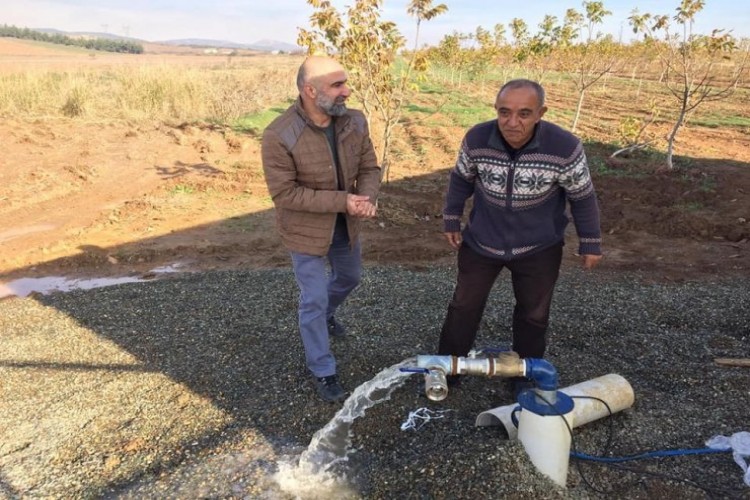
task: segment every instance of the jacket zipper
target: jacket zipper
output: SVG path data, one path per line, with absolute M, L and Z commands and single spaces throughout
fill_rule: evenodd
M 330 157 L 334 183 L 335 183 L 337 188 L 339 187 L 339 175 L 343 176 L 343 172 L 340 172 L 336 165 L 335 156 L 325 132 L 321 132 L 324 136 L 326 144 L 328 148 Z M 329 245 L 333 243 L 336 228 L 339 215 L 337 211 L 334 215 L 334 224 L 329 239 Z M 339 139 L 338 134 L 335 129 L 335 121 L 334 124 L 334 146 L 338 146 Z M 344 185 L 342 178 L 341 185 Z M 343 216 L 346 218 L 346 211 Z M 347 224 L 347 234 L 348 232 L 348 222 Z

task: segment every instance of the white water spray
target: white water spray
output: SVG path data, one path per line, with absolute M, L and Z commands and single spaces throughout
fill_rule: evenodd
M 351 443 L 351 426 L 354 420 L 364 415 L 369 408 L 389 399 L 394 390 L 402 386 L 405 381 L 412 373 L 402 372 L 401 368 L 414 366 L 416 358 L 408 358 L 401 362 L 383 370 L 370 380 L 358 386 L 344 403 L 342 407 L 326 425 L 315 433 L 306 451 L 302 453 L 296 466 L 281 464 L 275 478 L 282 490 L 302 498 L 330 498 L 334 494 L 339 498 L 353 498 L 357 495 L 346 485 L 346 477 L 335 474 L 332 468 L 347 461 Z

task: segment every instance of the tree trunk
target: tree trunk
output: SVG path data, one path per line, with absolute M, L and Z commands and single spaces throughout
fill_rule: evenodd
M 686 103 L 687 96 L 685 96 L 684 100 L 681 105 L 681 109 L 676 122 L 668 138 L 667 158 L 666 161 L 668 169 L 672 170 L 674 168 L 673 161 L 674 142 L 678 132 L 684 121 L 686 111 L 687 101 Z
M 395 108 L 386 108 L 383 118 L 383 135 L 382 140 L 383 150 L 381 164 L 381 179 L 384 179 L 387 184 L 390 179 L 390 154 L 394 131 L 399 124 L 403 105 L 403 100 L 397 102 Z
M 585 93 L 585 89 L 582 89 L 579 94 L 578 102 L 577 103 L 576 110 L 573 122 L 571 129 L 571 132 L 575 133 L 576 131 L 577 125 L 582 107 L 583 102 Z
M 383 134 L 384 134 L 383 141 L 383 153 L 381 161 L 381 178 L 385 181 L 386 185 L 390 181 L 389 163 L 388 150 L 389 152 L 392 130 L 392 123 L 386 123 Z

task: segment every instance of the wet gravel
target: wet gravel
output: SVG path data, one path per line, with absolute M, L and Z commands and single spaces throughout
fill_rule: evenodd
M 150 282 L 0 301 L 0 498 L 294 498 L 280 489 L 273 475 L 302 452 L 315 432 L 332 418 L 339 407 L 318 401 L 306 370 L 296 327 L 296 287 L 290 270 L 196 273 Z M 632 384 L 637 398 L 633 408 L 574 430 L 574 445 L 580 452 L 621 456 L 655 450 L 702 447 L 709 437 L 750 430 L 750 368 L 719 366 L 715 357 L 750 358 L 750 281 L 744 276 L 687 283 L 652 283 L 648 276 L 564 269 L 553 304 L 547 359 L 558 369 L 563 387 L 609 373 L 619 373 Z M 473 423 L 479 412 L 513 402 L 505 381 L 472 376 L 440 403 L 430 402 L 418 392 L 416 375 L 351 425 L 351 458 L 343 467 L 350 487 L 335 494 L 321 493 L 317 496 L 384 499 L 489 498 L 749 498 L 740 469 L 729 454 L 698 455 L 634 461 L 613 466 L 571 461 L 567 490 L 560 489 L 536 472 L 518 443 L 506 441 L 500 428 L 476 428 Z M 383 369 L 415 355 L 433 353 L 456 273 L 450 266 L 421 271 L 392 267 L 367 268 L 363 283 L 337 315 L 349 330 L 346 338 L 333 343 L 343 383 L 352 390 Z M 477 347 L 507 347 L 510 341 L 511 293 L 506 273 L 495 286 L 478 338 Z M 410 412 L 421 407 L 449 411 L 415 431 L 400 428 Z

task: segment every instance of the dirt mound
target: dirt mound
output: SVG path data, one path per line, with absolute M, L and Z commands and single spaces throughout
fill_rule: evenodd
M 258 138 L 211 125 L 187 124 L 176 126 L 115 123 L 88 123 L 71 120 L 8 120 L 0 125 L 0 134 L 6 138 L 5 153 L 0 161 L 0 278 L 57 274 L 117 275 L 147 272 L 152 267 L 180 261 L 198 269 L 270 267 L 289 264 L 286 253 L 280 246 L 274 227 L 272 206 L 261 171 Z M 639 159 L 608 161 L 608 148 L 591 143 L 588 151 L 601 206 L 606 257 L 603 265 L 613 269 L 653 270 L 656 278 L 683 279 L 706 274 L 746 272 L 750 267 L 750 209 L 747 194 L 750 190 L 750 170 L 746 164 L 698 159 L 690 168 L 664 172 Z M 412 127 L 402 140 L 428 147 L 432 165 L 416 164 L 409 157 L 393 163 L 389 183 L 383 188 L 378 219 L 365 223 L 365 259 L 372 263 L 420 266 L 451 262 L 455 256 L 442 239 L 441 208 L 447 173 L 454 157 L 445 135 L 459 135 L 458 128 L 437 134 L 430 128 Z M 571 234 L 566 258 L 575 259 L 576 238 Z

